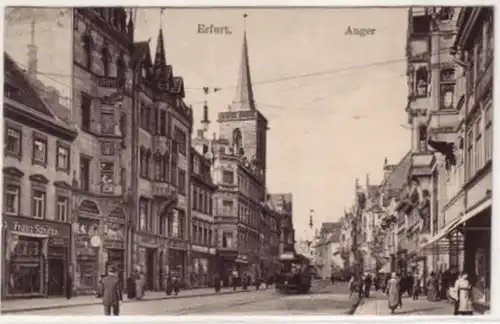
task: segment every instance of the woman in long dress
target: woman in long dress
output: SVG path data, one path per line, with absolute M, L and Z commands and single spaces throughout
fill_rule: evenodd
M 437 287 L 437 281 L 436 274 L 433 272 L 431 272 L 430 277 L 428 280 L 426 285 L 427 289 L 427 297 L 429 301 L 437 301 L 438 299 L 437 292 L 438 294 Z
M 450 293 L 451 297 L 455 300 L 455 315 L 473 315 L 472 302 L 472 287 L 468 279 L 468 275 L 464 272 L 456 281 L 454 287 Z
M 400 283 L 395 272 L 391 274 L 391 279 L 387 282 L 386 293 L 388 297 L 388 306 L 391 312 L 391 314 L 394 314 L 395 310 L 399 305 L 400 307 Z

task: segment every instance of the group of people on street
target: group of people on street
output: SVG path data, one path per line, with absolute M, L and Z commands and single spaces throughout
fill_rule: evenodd
M 433 302 L 442 300 L 446 300 L 452 303 L 454 307 L 453 311 L 454 315 L 473 315 L 472 304 L 472 288 L 467 273 L 463 272 L 455 278 L 450 272 L 440 278 L 432 271 L 426 283 L 425 288 L 428 300 Z M 402 280 L 396 273 L 392 273 L 387 282 L 385 292 L 388 297 L 388 306 L 392 315 L 398 307 L 403 307 L 402 296 L 405 292 L 414 299 L 418 299 L 421 288 L 421 279 L 417 276 L 411 276 L 411 280 Z
M 364 298 L 369 298 L 373 283 L 376 282 L 375 276 L 369 273 L 364 273 L 366 274 L 355 276 L 351 276 L 348 284 L 348 288 L 350 293 L 350 298 L 357 290 L 359 298 L 366 297 Z

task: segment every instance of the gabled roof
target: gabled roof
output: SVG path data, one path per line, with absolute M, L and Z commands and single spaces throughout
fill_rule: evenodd
M 411 151 L 409 151 L 394 168 L 388 176 L 383 182 L 381 186 L 384 191 L 397 191 L 401 190 L 408 180 L 410 174 L 411 168 Z
M 13 87 L 20 93 L 16 97 L 16 101 L 42 114 L 55 119 L 55 115 L 44 101 L 38 94 L 32 84 L 24 73 L 8 53 L 4 52 L 4 83 Z

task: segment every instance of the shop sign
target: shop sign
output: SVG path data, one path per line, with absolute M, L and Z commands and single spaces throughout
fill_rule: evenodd
M 52 237 L 50 238 L 49 239 L 49 246 L 62 247 L 69 246 L 68 244 L 68 240 L 64 238 L 58 237 Z
M 19 217 L 14 218 L 6 215 L 4 217 L 5 224 L 8 230 L 18 232 L 29 234 L 34 234 L 52 236 L 58 236 L 69 237 L 69 233 L 70 229 L 68 224 L 49 223 L 41 220 L 33 219 L 26 219 Z

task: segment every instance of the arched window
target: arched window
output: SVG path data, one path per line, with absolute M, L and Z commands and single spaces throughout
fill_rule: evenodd
M 90 35 L 91 34 L 86 34 L 82 36 L 83 47 L 84 53 L 84 60 L 83 64 L 86 68 L 90 70 L 92 65 L 92 46 L 93 48 L 92 39 Z
M 103 75 L 105 76 L 109 76 L 110 66 L 110 55 L 109 50 L 105 47 L 104 47 L 101 52 L 103 67 Z
M 239 128 L 235 128 L 233 132 L 233 146 L 234 152 L 238 153 L 239 154 L 242 148 L 242 134 L 240 129 Z

